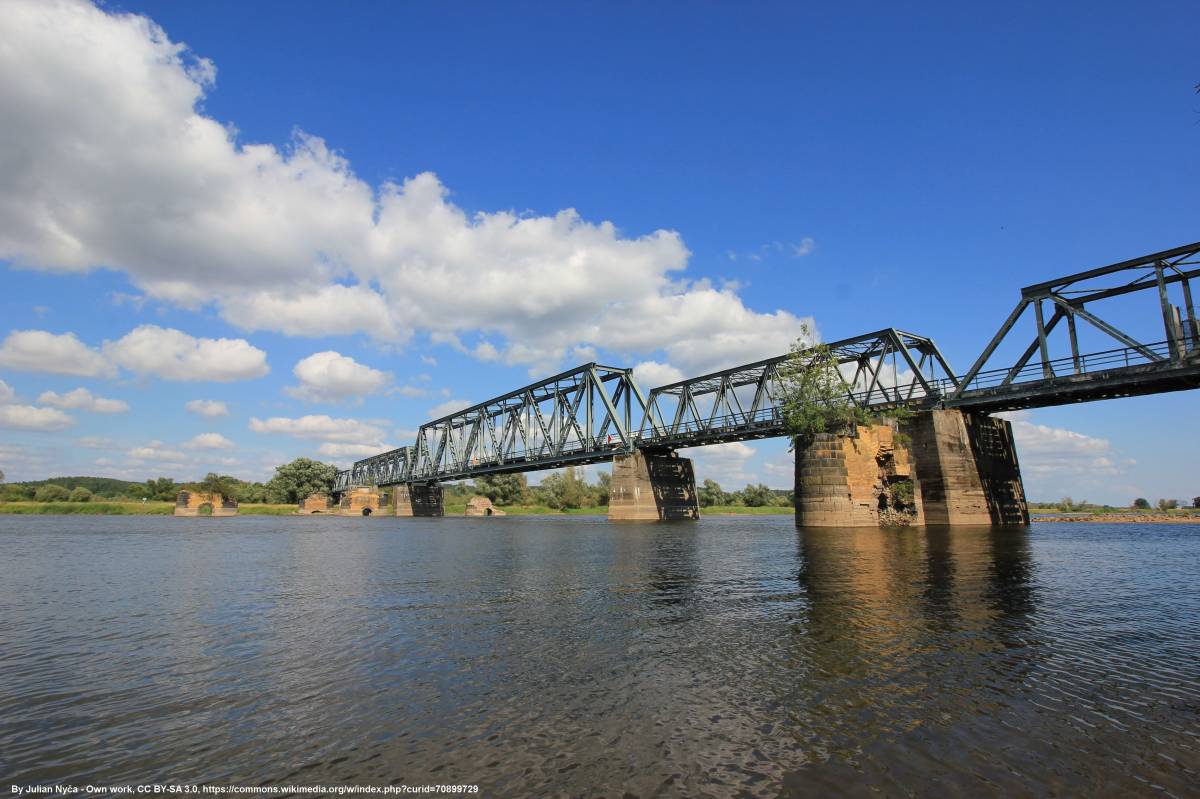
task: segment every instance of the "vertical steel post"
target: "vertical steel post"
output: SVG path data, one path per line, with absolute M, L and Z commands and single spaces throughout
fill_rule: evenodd
M 1190 285 L 1188 278 L 1183 277 L 1181 281 L 1185 302 L 1185 307 L 1187 318 L 1187 338 L 1190 342 L 1190 349 L 1194 350 L 1200 347 L 1200 327 L 1197 322 Z
M 1174 317 L 1164 277 L 1164 262 L 1160 259 L 1155 261 L 1155 271 L 1166 336 L 1171 359 L 1174 363 L 1182 360 L 1181 343 L 1178 338 L 1179 332 L 1174 323 Z
M 1076 375 L 1082 374 L 1082 370 L 1078 345 L 1076 326 L 1073 312 L 1068 311 L 1067 315 L 1068 329 L 1072 355 L 1074 371 Z
M 1055 375 L 1049 363 L 1048 346 L 1046 338 L 1046 332 L 1043 313 L 1042 299 L 1038 298 L 1034 303 L 1040 353 L 1041 355 L 1043 377 L 1046 379 L 1052 379 Z

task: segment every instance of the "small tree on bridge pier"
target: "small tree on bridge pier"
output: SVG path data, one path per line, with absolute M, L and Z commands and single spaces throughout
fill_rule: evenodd
M 788 360 L 780 366 L 779 375 L 783 393 L 781 405 L 787 430 L 798 441 L 807 442 L 820 433 L 848 433 L 853 431 L 856 425 L 870 423 L 870 415 L 853 401 L 836 359 L 828 346 L 820 343 L 806 344 L 815 337 L 810 328 L 804 325 L 800 336 L 792 346 Z

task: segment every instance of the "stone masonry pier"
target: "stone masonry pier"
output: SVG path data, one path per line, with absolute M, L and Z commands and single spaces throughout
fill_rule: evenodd
M 691 459 L 681 458 L 674 452 L 650 452 L 638 449 L 629 455 L 618 455 L 613 459 L 608 518 L 615 521 L 651 521 L 699 518 L 699 508 Z
M 394 515 L 398 517 L 437 517 L 444 516 L 443 490 L 440 484 L 411 483 L 413 484 L 399 484 L 394 487 Z
M 949 525 L 1028 525 L 1029 519 L 1010 423 L 1002 419 L 958 410 L 922 411 L 903 426 L 910 443 L 899 445 L 894 431 L 887 425 L 860 426 L 855 437 L 822 433 L 796 452 L 796 521 L 803 526 L 854 527 L 904 524 Z

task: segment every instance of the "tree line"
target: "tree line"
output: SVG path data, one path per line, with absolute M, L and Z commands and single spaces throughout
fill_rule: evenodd
M 331 493 L 338 470 L 336 466 L 305 458 L 299 458 L 276 468 L 274 476 L 266 482 L 247 481 L 232 476 L 210 473 L 198 481 L 178 482 L 168 477 L 151 478 L 141 483 L 101 477 L 67 477 L 0 485 L 0 501 L 75 502 L 106 501 L 174 501 L 182 490 L 216 493 L 246 504 L 294 504 L 315 493 Z M 581 469 L 567 468 L 545 475 L 538 485 L 529 485 L 525 474 L 503 474 L 480 476 L 473 481 L 446 485 L 444 496 L 448 502 L 463 502 L 475 495 L 485 496 L 498 506 L 533 505 L 559 510 L 607 506 L 610 498 L 611 476 L 609 472 L 597 472 L 595 483 L 589 483 Z M 714 480 L 707 479 L 698 488 L 698 501 L 702 507 L 725 506 L 790 506 L 793 502 L 793 492 L 749 484 L 744 489 L 727 492 Z

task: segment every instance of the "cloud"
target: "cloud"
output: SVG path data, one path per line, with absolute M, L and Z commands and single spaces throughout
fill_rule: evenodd
M 799 244 L 790 244 L 794 257 L 798 258 L 806 256 L 812 253 L 815 248 L 815 241 L 810 237 L 804 237 Z
M 115 442 L 108 438 L 92 436 L 86 436 L 76 440 L 76 444 L 81 447 L 91 449 L 110 449 L 116 446 Z
M 670 362 L 687 372 L 785 352 L 803 320 L 787 312 L 759 313 L 746 307 L 731 284 L 720 290 L 681 277 L 691 255 L 678 234 L 667 229 L 629 236 L 608 222 L 584 220 L 573 208 L 544 216 L 506 211 L 472 213 L 450 201 L 448 188 L 431 172 L 374 187 L 355 176 L 349 163 L 317 137 L 298 132 L 284 147 L 239 141 L 233 127 L 203 114 L 203 103 L 215 84 L 216 66 L 190 52 L 145 17 L 103 10 L 87 3 L 8 0 L 0 36 L 0 107 L 6 123 L 0 155 L 6 178 L 0 185 L 0 257 L 24 268 L 76 272 L 102 267 L 120 270 L 148 298 L 194 309 L 211 302 L 224 319 L 242 328 L 314 336 L 364 332 L 384 342 L 404 342 L 418 330 L 440 343 L 478 332 L 487 343 L 476 354 L 540 372 L 557 368 L 578 345 L 646 359 L 664 350 Z M 125 367 L 174 379 L 239 379 L 266 373 L 266 364 L 249 350 L 225 352 L 238 366 L 200 378 L 198 369 L 231 359 L 187 359 L 177 352 L 159 361 L 129 342 L 110 353 Z M 93 373 L 105 371 L 93 352 Z
M 130 449 L 126 453 L 133 462 L 151 461 L 166 462 L 181 462 L 186 459 L 186 455 L 180 451 L 169 447 L 158 440 L 152 440 L 143 446 Z
M 300 381 L 300 385 L 285 388 L 286 394 L 298 399 L 314 402 L 335 402 L 377 393 L 390 383 L 391 375 L 359 363 L 352 358 L 333 351 L 324 351 L 309 356 L 301 360 L 295 365 L 293 372 Z
M 473 403 L 470 401 L 462 399 L 450 399 L 429 409 L 428 413 L 430 420 L 438 419 L 455 413 L 465 408 L 470 407 Z
M 95 396 L 87 389 L 81 387 L 61 395 L 53 391 L 43 392 L 38 399 L 38 403 L 64 409 L 72 409 L 85 410 L 97 413 L 108 414 L 122 413 L 129 411 L 129 405 L 121 400 L 109 399 Z
M 73 418 L 59 410 L 52 408 L 42 408 L 29 405 L 0 405 L 0 427 L 4 428 L 35 431 L 58 431 L 70 426 L 74 423 Z
M 389 445 L 356 444 L 327 442 L 321 444 L 318 448 L 318 454 L 328 457 L 337 458 L 344 458 L 348 457 L 361 458 L 373 456 L 394 448 Z
M 114 363 L 139 375 L 154 375 L 167 380 L 182 381 L 206 381 L 227 382 L 261 377 L 269 372 L 265 353 L 242 339 L 219 339 L 197 338 L 178 330 L 143 324 L 115 342 L 109 342 L 104 345 L 104 352 Z
M 639 387 L 646 391 L 654 388 L 683 380 L 685 376 L 682 371 L 670 365 L 653 361 L 645 361 L 636 365 L 633 372 L 634 380 Z
M 411 386 L 402 386 L 389 389 L 387 393 L 389 395 L 397 394 L 406 398 L 418 398 L 430 396 L 430 389 Z
M 234 443 L 223 435 L 213 432 L 205 432 L 197 435 L 182 445 L 188 449 L 229 449 L 234 447 Z
M 194 414 L 210 418 L 229 415 L 228 405 L 223 401 L 211 400 L 190 400 L 185 405 L 185 410 Z
M 995 414 L 1011 421 L 1021 471 L 1025 482 L 1026 494 L 1032 499 L 1047 500 L 1069 495 L 1079 499 L 1105 497 L 1115 500 L 1130 492 L 1121 480 L 1135 464 L 1134 460 L 1123 456 L 1107 439 L 1087 435 L 1073 430 L 1036 423 L 1030 410 Z
M 298 418 L 274 417 L 265 420 L 250 418 L 249 427 L 253 432 L 267 434 L 281 434 L 303 439 L 352 444 L 368 444 L 381 447 L 385 434 L 382 428 L 376 425 L 346 418 L 332 418 L 327 415 L 308 415 Z
M 15 396 L 14 390 L 6 383 L 2 380 L 0 380 L 0 403 L 5 403 L 11 401 Z
M 680 450 L 680 455 L 693 459 L 697 482 L 712 478 L 728 491 L 735 490 L 756 479 L 757 475 L 747 470 L 748 462 L 758 453 L 755 448 L 743 442 L 730 442 Z
M 0 347 L 0 365 L 14 370 L 86 377 L 105 377 L 115 375 L 115 369 L 101 353 L 87 346 L 72 333 L 58 334 L 36 330 L 12 331 Z M 0 241 L 2 241 L 2 229 L 0 229 Z

